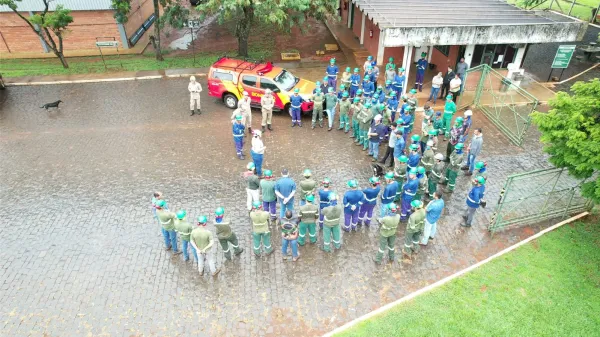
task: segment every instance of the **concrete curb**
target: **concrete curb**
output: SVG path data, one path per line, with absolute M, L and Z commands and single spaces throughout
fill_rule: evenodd
M 160 75 L 140 76 L 128 77 L 106 78 L 91 79 L 69 80 L 42 81 L 22 82 L 9 82 L 4 84 L 8 87 L 11 86 L 35 86 L 40 85 L 63 84 L 97 83 L 106 82 L 134 81 L 137 80 L 147 80 L 169 78 L 179 78 L 192 76 L 201 77 L 206 77 L 208 74 L 200 73 L 202 74 L 194 73 L 180 73 L 176 74 Z
M 381 314 L 390 309 L 400 304 L 413 299 L 418 296 L 437 288 L 467 273 L 472 271 L 493 260 L 509 252 L 538 238 L 547 233 L 576 220 L 589 215 L 589 212 L 583 212 L 543 230 L 538 233 L 487 258 L 477 263 L 458 272 L 428 286 L 410 294 L 400 299 L 390 303 L 378 309 L 349 322 L 342 326 L 337 328 L 330 332 L 322 336 L 325 337 L 331 337 L 375 316 Z

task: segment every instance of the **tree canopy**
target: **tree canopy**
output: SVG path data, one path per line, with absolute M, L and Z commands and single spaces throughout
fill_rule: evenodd
M 572 95 L 561 91 L 549 103 L 551 110 L 547 113 L 535 112 L 532 119 L 542 134 L 540 139 L 544 145 L 544 151 L 550 155 L 550 162 L 557 167 L 563 167 L 568 169 L 569 173 L 575 177 L 588 180 L 582 185 L 583 196 L 591 199 L 596 203 L 600 203 L 600 79 L 596 78 L 588 82 L 577 82 L 571 87 Z

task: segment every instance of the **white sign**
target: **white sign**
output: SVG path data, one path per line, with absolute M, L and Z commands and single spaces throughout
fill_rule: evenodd
M 103 41 L 99 42 L 96 42 L 96 46 L 99 47 L 118 47 L 118 41 Z
M 190 28 L 200 28 L 200 21 L 198 20 L 188 20 L 187 27 Z

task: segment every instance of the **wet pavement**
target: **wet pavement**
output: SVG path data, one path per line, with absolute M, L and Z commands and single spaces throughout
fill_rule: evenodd
M 12 87 L 0 93 L 0 172 L 1 249 L 0 254 L 0 336 L 316 336 L 481 260 L 540 230 L 541 226 L 510 230 L 490 236 L 486 227 L 506 175 L 549 166 L 532 131 L 524 150 L 513 145 L 477 111 L 473 127 L 484 127 L 484 155 L 490 174 L 487 196 L 489 208 L 477 213 L 474 227 L 465 231 L 458 225 L 470 180 L 460 175 L 455 193 L 445 197 L 448 206 L 439 224 L 437 238 L 410 263 L 399 261 L 378 266 L 371 261 L 378 247 L 378 229 L 374 227 L 343 235 L 343 248 L 332 254 L 322 253 L 315 244 L 302 247 L 299 262 L 283 262 L 276 228 L 272 228 L 276 252 L 269 257 L 255 258 L 251 250 L 251 226 L 245 208 L 245 185 L 240 176 L 247 163 L 236 158 L 229 125 L 230 110 L 203 93 L 203 115 L 189 117 L 186 79 L 171 79 L 88 84 Z M 297 182 L 303 169 L 311 168 L 316 179 L 331 177 L 334 189 L 342 195 L 347 180 L 355 177 L 363 188 L 371 174 L 369 158 L 340 131 L 311 130 L 306 115 L 303 128 L 290 128 L 290 116 L 275 114 L 273 131 L 264 136 L 266 151 L 264 167 L 279 172 L 285 166 Z M 245 251 L 231 262 L 224 261 L 220 246 L 217 251 L 217 265 L 224 268 L 217 278 L 199 276 L 194 264 L 163 250 L 162 238 L 150 210 L 151 192 L 162 190 L 172 210 L 187 209 L 189 219 L 224 206 Z M 64 101 L 60 110 L 47 113 L 38 106 L 59 99 Z M 398 253 L 405 233 L 401 224 L 396 245 Z M 259 111 L 254 111 L 253 126 L 259 127 Z

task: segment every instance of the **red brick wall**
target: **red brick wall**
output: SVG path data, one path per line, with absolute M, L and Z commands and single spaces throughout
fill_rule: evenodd
M 117 41 L 121 41 L 117 26 L 112 11 L 73 11 L 71 14 L 75 20 L 68 26 L 69 30 L 64 39 L 64 50 L 95 49 L 96 37 L 115 37 Z M 40 42 L 36 34 L 14 13 L 0 13 L 0 32 L 6 41 L 11 52 L 44 52 Z M 0 41 L 0 51 L 7 51 L 3 41 Z
M 349 9 L 351 5 L 350 1 L 348 0 L 340 0 L 340 5 L 342 17 L 341 22 L 345 25 L 347 26 L 348 23 Z M 344 9 L 344 4 L 346 4 L 346 9 Z
M 437 71 L 446 72 L 448 67 L 450 67 L 454 70 L 456 64 L 456 60 L 458 56 L 459 46 L 455 45 L 456 46 L 450 46 L 448 57 L 435 48 L 436 47 L 432 48 L 432 55 L 430 63 L 435 64 Z
M 359 8 L 355 5 L 354 12 L 353 26 L 352 29 L 355 35 L 360 39 L 361 34 L 362 20 L 362 13 Z
M 388 62 L 389 57 L 393 57 L 394 59 L 395 64 L 397 65 L 404 66 L 401 64 L 403 59 L 404 53 L 404 47 L 386 47 L 384 51 L 384 60 L 383 65 L 387 64 Z
M 364 45 L 365 49 L 369 51 L 370 55 L 372 55 L 375 60 L 377 56 L 379 37 L 380 31 L 378 27 L 373 21 L 372 19 L 367 18 L 365 25 Z M 371 38 L 369 33 L 372 29 L 373 35 Z

